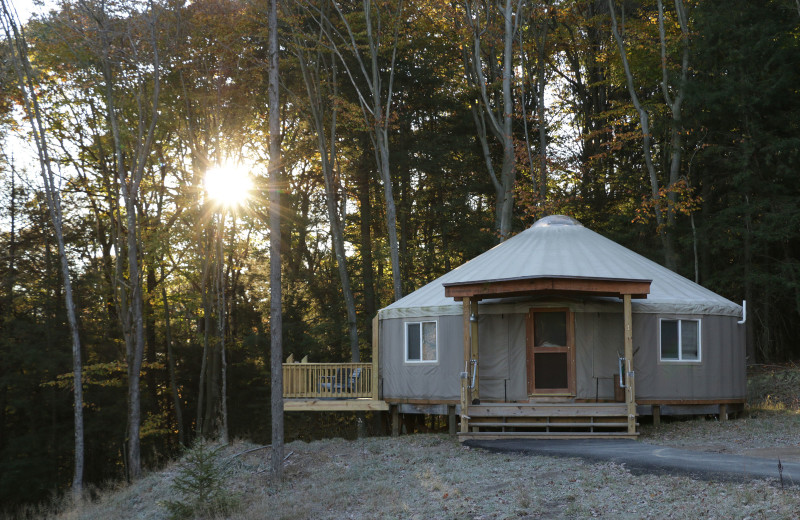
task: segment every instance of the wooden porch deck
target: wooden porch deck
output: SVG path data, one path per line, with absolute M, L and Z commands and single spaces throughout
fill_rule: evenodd
M 529 402 L 531 403 L 491 403 L 469 406 L 467 420 L 468 431 L 459 433 L 459 440 L 477 439 L 524 438 L 635 438 L 639 433 L 629 433 L 628 410 L 626 403 Z
M 307 356 L 297 363 L 291 354 L 282 367 L 284 411 L 389 411 L 389 404 L 381 399 L 378 374 L 378 316 L 373 319 L 373 350 L 371 362 L 357 363 L 309 363 Z

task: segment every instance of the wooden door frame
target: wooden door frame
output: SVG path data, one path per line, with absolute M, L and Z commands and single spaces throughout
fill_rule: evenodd
M 526 357 L 527 379 L 527 392 L 529 396 L 564 395 L 575 396 L 576 379 L 575 344 L 574 315 L 568 307 L 546 307 L 544 308 L 530 308 L 526 316 Z M 558 349 L 548 346 L 549 352 L 567 352 L 567 375 L 568 387 L 564 389 L 540 390 L 536 392 L 535 383 L 535 367 L 534 360 L 535 348 L 533 344 L 534 338 L 534 314 L 545 312 L 566 312 L 566 332 L 567 346 Z

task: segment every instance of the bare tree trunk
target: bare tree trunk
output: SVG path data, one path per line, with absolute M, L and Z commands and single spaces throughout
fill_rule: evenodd
M 512 131 L 513 113 L 512 81 L 514 76 L 513 61 L 513 42 L 518 26 L 518 18 L 521 2 L 516 3 L 517 13 L 514 9 L 515 5 L 512 0 L 505 0 L 504 5 L 498 7 L 503 20 L 501 89 L 500 94 L 502 106 L 495 107 L 487 87 L 487 79 L 483 71 L 484 63 L 481 39 L 488 29 L 480 26 L 480 15 L 468 0 L 464 2 L 466 23 L 472 28 L 472 56 L 464 54 L 465 64 L 468 70 L 467 78 L 480 92 L 481 115 L 476 117 L 477 108 L 473 109 L 473 117 L 477 123 L 485 160 L 496 191 L 496 227 L 502 241 L 510 237 L 514 205 L 514 184 L 516 180 L 516 158 Z M 503 160 L 499 177 L 495 175 L 489 156 L 489 148 L 486 139 L 486 121 L 490 129 L 503 148 Z M 486 13 L 485 19 L 488 26 L 493 3 L 484 6 Z
M 155 267 L 153 262 L 148 262 L 144 269 L 145 273 L 144 279 L 146 287 L 144 292 L 143 305 L 144 326 L 145 334 L 145 360 L 151 368 L 146 371 L 145 381 L 147 386 L 147 391 L 154 406 L 159 406 L 159 394 L 156 370 L 152 368 L 156 362 L 157 358 L 157 349 L 155 323 L 155 316 L 154 303 L 157 284 Z M 152 222 L 158 222 L 155 218 Z
M 121 197 L 125 207 L 127 229 L 125 229 L 128 269 L 127 281 L 119 277 L 117 281 L 126 347 L 128 382 L 128 469 L 130 478 L 137 479 L 141 474 L 141 451 L 140 438 L 141 410 L 140 377 L 145 345 L 143 311 L 142 281 L 138 242 L 138 229 L 137 206 L 141 183 L 153 141 L 158 115 L 158 104 L 160 85 L 160 60 L 158 52 L 155 9 L 152 0 L 147 4 L 150 12 L 150 43 L 152 47 L 152 95 L 149 124 L 145 125 L 146 111 L 139 92 L 136 100 L 139 108 L 138 134 L 132 151 L 127 151 L 123 142 L 117 114 L 118 109 L 114 93 L 116 79 L 112 70 L 112 43 L 109 36 L 109 21 L 104 4 L 100 4 L 100 10 L 96 11 L 84 1 L 80 2 L 87 15 L 96 22 L 101 41 L 101 60 L 107 118 L 111 129 L 116 171 Z M 117 241 L 117 262 L 121 262 L 122 254 Z M 132 162 L 127 168 L 125 163 L 126 154 Z
M 80 499 L 83 489 L 84 457 L 84 428 L 83 415 L 81 347 L 77 316 L 72 290 L 69 266 L 63 234 L 63 215 L 61 204 L 60 192 L 51 169 L 48 146 L 36 89 L 36 76 L 29 60 L 27 42 L 12 7 L 4 0 L 0 0 L 0 20 L 7 42 L 22 97 L 24 111 L 30 123 L 37 150 L 40 172 L 45 188 L 45 197 L 58 248 L 67 317 L 71 334 L 73 366 L 73 394 L 74 456 L 75 460 L 72 483 L 72 496 L 76 501 Z
M 204 238 L 205 254 L 202 265 L 201 282 L 201 295 L 203 310 L 203 348 L 199 378 L 198 397 L 196 415 L 196 434 L 202 436 L 206 433 L 205 428 L 204 419 L 206 386 L 206 382 L 208 370 L 209 348 L 210 313 L 211 313 L 209 298 L 208 279 L 210 275 L 211 263 L 211 255 L 209 249 L 211 247 L 209 243 L 208 231 L 206 228 Z
M 326 106 L 321 88 L 323 84 L 320 70 L 324 65 L 324 56 L 318 51 L 314 59 L 303 51 L 307 44 L 299 35 L 295 35 L 295 46 L 308 97 L 311 116 L 317 138 L 317 145 L 320 156 L 326 196 L 326 207 L 330 223 L 333 245 L 346 309 L 352 362 L 358 362 L 360 357 L 358 341 L 357 320 L 354 297 L 351 287 L 344 244 L 343 228 L 336 200 L 337 189 L 335 183 L 333 167 L 336 160 L 337 109 L 335 103 L 331 106 Z M 328 70 L 329 82 L 332 86 L 331 98 L 336 99 L 338 95 L 338 83 L 336 62 L 334 56 Z M 330 135 L 326 137 L 325 112 L 329 113 Z M 315 44 L 319 46 L 323 45 L 324 30 L 320 32 L 319 39 Z M 321 23 L 328 23 L 328 19 L 324 18 Z
M 221 371 L 221 394 L 220 398 L 221 420 L 221 440 L 226 445 L 229 441 L 227 405 L 227 382 L 226 337 L 226 329 L 225 325 L 226 311 L 224 269 L 224 213 L 220 212 L 218 216 L 217 249 L 217 284 L 218 330 L 219 340 Z
M 545 98 L 545 90 L 547 81 L 546 76 L 546 47 L 548 31 L 548 19 L 545 17 L 542 23 L 539 46 L 538 58 L 537 89 L 538 98 L 537 103 L 537 117 L 539 140 L 540 175 L 539 188 L 539 195 L 543 204 L 546 200 L 547 190 L 548 169 L 547 158 L 547 128 Z
M 183 421 L 182 408 L 178 391 L 177 384 L 175 361 L 172 344 L 172 340 L 170 314 L 170 310 L 167 296 L 166 285 L 166 279 L 164 273 L 163 264 L 161 267 L 161 277 L 162 279 L 161 292 L 164 310 L 165 328 L 165 338 L 167 350 L 167 359 L 168 369 L 176 423 L 178 428 L 178 439 L 181 446 L 185 446 L 185 437 Z
M 666 267 L 674 271 L 677 267 L 677 260 L 675 256 L 670 231 L 667 227 L 660 204 L 660 188 L 657 173 L 652 159 L 651 140 L 651 135 L 649 123 L 649 115 L 640 102 L 633 81 L 633 77 L 625 49 L 625 45 L 618 28 L 614 5 L 614 0 L 608 0 L 612 24 L 612 33 L 617 43 L 626 77 L 626 82 L 630 97 L 638 114 L 642 131 L 642 148 L 646 166 L 649 175 L 651 187 L 651 195 L 659 234 L 664 254 Z
M 681 74 L 674 98 L 670 92 L 667 66 L 666 43 L 666 37 L 664 23 L 664 10 L 662 0 L 657 0 L 661 57 L 662 80 L 661 87 L 665 102 L 669 108 L 672 116 L 670 151 L 670 160 L 669 183 L 670 187 L 675 186 L 679 179 L 682 154 L 682 143 L 681 139 L 682 127 L 682 117 L 681 108 L 684 95 L 689 63 L 689 40 L 688 19 L 685 7 L 682 0 L 675 0 L 676 15 L 681 31 L 681 44 L 682 48 L 681 67 Z M 674 207 L 678 197 L 674 190 L 669 190 L 668 194 L 667 217 L 667 223 L 670 228 L 674 227 L 675 219 Z
M 279 47 L 278 40 L 277 7 L 278 0 L 270 0 L 268 24 L 269 38 L 269 89 L 268 96 L 269 118 L 269 169 L 270 263 L 270 312 L 271 406 L 272 439 L 271 462 L 272 474 L 276 481 L 283 481 L 284 426 L 282 362 L 282 313 L 281 254 L 280 175 L 281 167 L 280 103 L 279 94 Z
M 372 251 L 373 246 L 371 234 L 372 216 L 372 202 L 366 153 L 362 151 L 357 163 L 357 182 L 360 212 L 360 236 L 361 248 L 360 252 L 361 262 L 361 275 L 363 287 L 365 311 L 368 317 L 374 316 L 377 310 L 374 281 L 374 271 Z M 367 320 L 370 325 L 366 337 L 371 337 L 371 320 Z M 365 139 L 362 139 L 362 149 L 366 149 Z
M 357 93 L 364 120 L 370 127 L 370 138 L 374 149 L 377 168 L 383 187 L 386 210 L 386 221 L 392 271 L 393 295 L 395 300 L 402 298 L 402 290 L 395 202 L 393 193 L 390 164 L 388 127 L 390 121 L 397 47 L 403 7 L 403 0 L 397 0 L 397 10 L 392 14 L 393 26 L 392 58 L 388 66 L 382 67 L 379 58 L 381 45 L 380 34 L 376 35 L 374 25 L 381 27 L 381 17 L 380 8 L 373 10 L 373 0 L 364 0 L 363 5 L 366 46 L 369 54 L 366 60 L 362 55 L 362 46 L 357 43 L 355 34 L 350 25 L 338 2 L 333 0 L 332 4 L 347 30 L 342 34 L 333 28 L 324 12 L 317 10 L 318 20 L 320 28 L 326 35 L 334 51 L 340 59 L 351 82 Z M 364 94 L 340 49 L 340 45 L 346 47 L 352 53 L 361 76 L 366 86 L 367 95 Z M 384 67 L 388 72 L 388 80 L 383 77 Z

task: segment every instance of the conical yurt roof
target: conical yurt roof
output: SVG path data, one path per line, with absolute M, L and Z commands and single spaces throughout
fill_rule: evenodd
M 633 300 L 633 312 L 690 314 L 741 315 L 742 310 L 740 306 L 660 265 L 586 228 L 575 219 L 558 214 L 540 219 L 528 229 L 478 256 L 381 310 L 378 315 L 383 318 L 447 315 L 461 313 L 461 303 L 445 295 L 444 284 L 467 283 L 537 277 L 566 277 L 629 280 L 651 280 L 650 292 L 646 299 Z M 599 300 L 620 301 L 613 298 L 595 298 Z

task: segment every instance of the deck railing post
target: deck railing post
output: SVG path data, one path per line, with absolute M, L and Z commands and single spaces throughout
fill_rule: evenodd
M 379 392 L 379 329 L 380 323 L 377 314 L 372 321 L 372 359 L 371 382 L 371 398 L 376 400 L 380 399 Z

